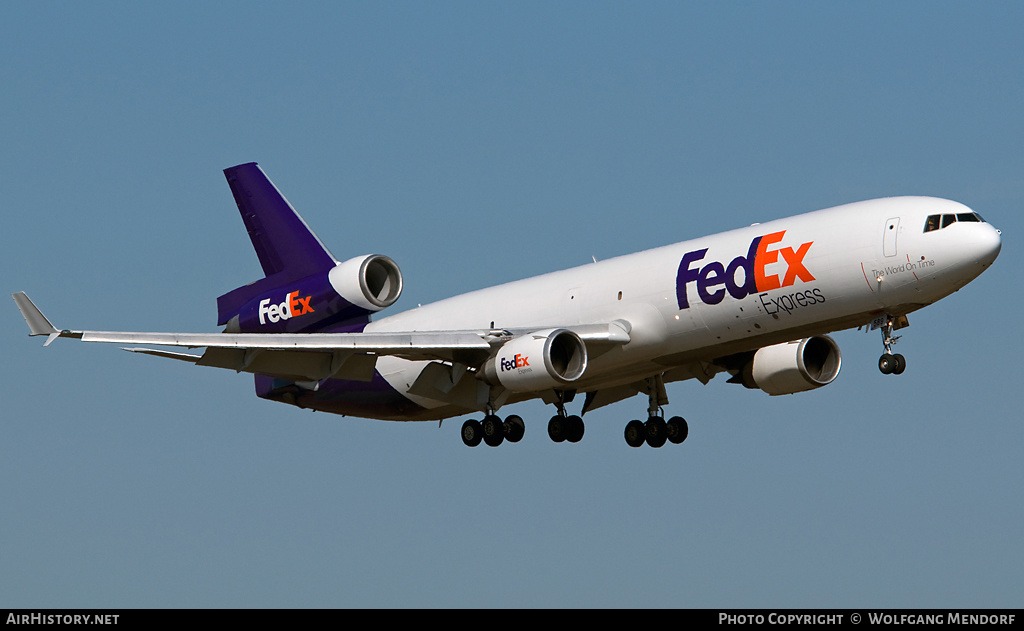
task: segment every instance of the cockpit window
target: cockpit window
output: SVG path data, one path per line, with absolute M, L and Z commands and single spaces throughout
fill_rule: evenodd
M 984 220 L 978 213 L 970 213 L 947 214 L 941 215 L 931 215 L 927 217 L 924 229 L 926 233 L 944 228 L 956 222 L 984 222 Z

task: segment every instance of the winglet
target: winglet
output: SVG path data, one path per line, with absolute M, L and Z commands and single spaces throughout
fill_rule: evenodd
M 49 337 L 44 344 L 44 346 L 48 345 L 61 334 L 60 333 L 24 292 L 17 292 L 12 295 L 22 315 L 26 321 L 30 329 L 30 336 L 38 336 L 45 335 Z

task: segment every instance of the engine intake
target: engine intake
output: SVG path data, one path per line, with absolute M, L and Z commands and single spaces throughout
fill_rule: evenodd
M 547 329 L 521 336 L 506 342 L 484 367 L 484 376 L 488 382 L 499 385 L 516 392 L 533 392 L 567 385 L 579 379 L 583 374 L 587 365 L 586 347 L 579 335 L 567 329 Z
M 339 295 L 351 304 L 373 312 L 383 309 L 393 304 L 402 292 L 402 276 L 399 268 L 393 260 L 384 255 L 365 255 L 340 263 L 330 270 L 328 277 L 330 284 Z
M 761 348 L 754 355 L 744 372 L 744 385 L 759 388 L 771 395 L 791 394 L 817 388 L 831 383 L 841 371 L 841 354 L 838 346 L 829 336 L 817 336 Z

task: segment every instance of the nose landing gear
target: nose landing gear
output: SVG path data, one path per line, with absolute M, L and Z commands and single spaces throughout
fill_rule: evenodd
M 901 327 L 907 325 L 906 317 L 902 316 L 898 319 L 886 314 L 884 323 L 881 328 L 884 352 L 879 359 L 878 366 L 880 371 L 884 374 L 901 374 L 905 371 L 907 364 L 905 357 L 900 354 L 892 354 L 892 346 L 901 336 L 893 336 L 893 331 L 897 323 L 901 324 Z

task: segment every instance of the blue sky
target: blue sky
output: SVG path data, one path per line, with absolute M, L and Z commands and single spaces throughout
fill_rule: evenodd
M 552 444 L 543 429 L 552 409 L 530 402 L 514 409 L 527 420 L 526 438 L 515 446 L 465 448 L 458 437 L 459 422 L 404 424 L 342 418 L 257 400 L 249 377 L 63 340 L 43 350 L 11 303 L 1 311 L 3 410 L 0 414 L 0 603 L 17 607 L 1020 607 L 1024 562 L 1020 409 L 1020 251 L 1024 117 L 1024 8 L 1018 3 L 527 3 L 57 3 L 7 5 L 0 27 L 0 182 L 5 193 L 0 258 L 6 292 L 27 291 L 57 326 L 80 329 L 214 331 L 217 296 L 261 274 L 220 170 L 257 160 L 337 257 L 386 253 L 402 267 L 406 289 L 395 310 L 493 284 L 845 202 L 901 194 L 936 195 L 966 203 L 1003 231 L 1003 252 L 993 268 L 955 295 L 914 315 L 898 346 L 910 365 L 899 379 L 878 373 L 879 334 L 837 333 L 845 365 L 836 383 L 811 393 L 775 398 L 718 381 L 669 385 L 670 411 L 690 420 L 690 439 L 681 447 L 629 449 L 621 438 L 625 422 L 645 414 L 640 397 L 592 412 L 579 445 Z

